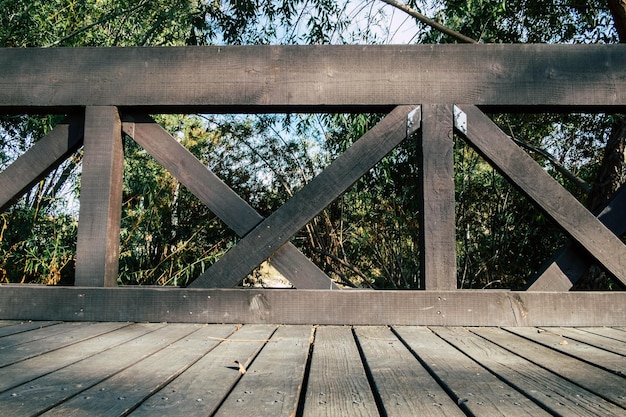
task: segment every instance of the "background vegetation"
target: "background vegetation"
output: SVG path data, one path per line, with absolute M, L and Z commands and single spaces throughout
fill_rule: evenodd
M 620 1 L 532 0 L 408 1 L 402 11 L 390 1 L 258 0 L 216 1 L 194 0 L 0 0 L 0 47 L 47 47 L 163 45 L 373 43 L 444 43 L 461 41 L 454 31 L 479 42 L 612 43 L 620 41 Z M 159 115 L 156 119 L 261 214 L 269 215 L 375 123 L 382 115 L 306 115 L 221 116 L 209 115 Z M 419 218 L 415 199 L 418 175 L 412 141 L 406 141 L 292 239 L 294 243 L 336 281 L 347 286 L 383 288 L 422 288 L 418 259 Z M 119 282 L 126 284 L 185 285 L 236 243 L 238 238 L 130 138 L 125 138 L 124 194 Z M 547 258 L 565 240 L 564 236 L 471 149 L 458 140 L 455 155 L 456 174 L 458 278 L 461 288 L 521 288 Z M 493 119 L 584 204 L 598 208 L 624 181 L 624 121 L 621 115 L 495 114 Z M 73 283 L 81 157 L 80 151 L 0 216 L 0 282 Z M 4 168 L 55 125 L 63 116 L 17 116 L 0 116 L 0 168 Z M 584 287 L 611 287 L 611 280 L 597 270 L 585 282 Z M 603 164 L 605 154 L 621 155 L 612 165 Z M 452 30 L 452 35 L 433 28 L 428 19 Z M 263 282 L 258 271 L 247 283 Z

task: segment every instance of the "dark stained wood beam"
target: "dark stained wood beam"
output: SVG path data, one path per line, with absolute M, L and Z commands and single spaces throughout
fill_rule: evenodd
M 544 45 L 532 44 L 492 45 L 428 45 L 378 46 L 370 45 L 162 47 L 116 48 L 0 48 L 0 112 L 40 111 L 44 108 L 62 110 L 68 107 L 95 106 L 141 107 L 152 112 L 222 112 L 345 111 L 365 111 L 415 103 L 469 103 L 481 106 L 502 106 L 537 111 L 537 106 L 552 109 L 574 108 L 601 109 L 610 106 L 626 107 L 626 79 L 622 76 L 626 65 L 626 45 Z
M 212 172 L 208 168 L 151 118 L 147 116 L 135 115 L 123 118 L 130 121 L 123 124 L 123 130 L 151 155 L 179 181 L 239 236 L 244 236 L 263 220 L 263 217 Z M 338 289 L 329 277 L 307 258 L 291 243 L 286 243 L 272 257 L 269 262 L 298 289 Z
M 75 286 L 116 286 L 119 266 L 120 231 L 122 196 L 123 156 L 122 130 L 120 118 L 116 107 L 86 107 L 85 114 L 84 152 L 81 179 L 79 222 L 77 242 Z
M 191 287 L 231 287 L 236 285 L 264 260 L 268 258 L 313 218 L 370 169 L 407 136 L 407 118 L 417 106 L 399 106 L 357 141 L 281 207 L 258 225 L 197 279 L 191 283 Z M 419 117 L 412 128 L 416 130 L 419 126 Z
M 576 244 L 569 242 L 544 266 L 534 279 L 527 286 L 527 291 L 569 291 L 588 271 L 594 260 Z M 622 236 L 626 231 L 626 219 L 624 215 L 626 211 L 626 186 L 622 186 L 597 216 L 602 223 L 617 236 Z
M 516 186 L 525 195 L 561 227 L 573 239 L 583 247 L 614 276 L 621 282 L 626 284 L 626 245 L 579 202 L 520 148 L 485 115 L 473 105 L 458 106 L 467 116 L 467 131 L 457 130 L 478 152 Z
M 420 213 L 421 222 L 420 237 L 420 262 L 421 274 L 426 290 L 452 290 L 457 288 L 456 265 L 454 161 L 453 156 L 454 143 L 453 136 L 453 105 L 421 105 L 422 117 L 421 128 L 419 135 L 420 193 L 419 200 L 421 204 Z
M 626 292 L 515 292 L 494 290 L 438 291 L 393 291 L 353 290 L 349 291 L 256 289 L 191 289 L 152 287 L 120 287 L 116 288 L 56 287 L 12 285 L 2 285 L 0 293 L 0 319 L 16 320 L 110 321 L 153 322 L 325 324 L 354 325 L 434 325 L 457 326 L 626 326 Z
M 22 155 L 0 173 L 0 212 L 5 210 L 25 193 L 36 183 L 43 179 L 69 156 L 82 146 L 83 134 L 83 115 L 72 117 L 57 126 L 50 132 L 38 141 Z

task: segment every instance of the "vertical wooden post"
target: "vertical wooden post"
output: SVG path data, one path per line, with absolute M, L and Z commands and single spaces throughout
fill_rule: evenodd
M 85 117 L 84 152 L 81 180 L 79 221 L 77 244 L 75 286 L 117 286 L 117 280 L 119 256 L 123 163 L 123 151 L 120 118 L 116 107 L 104 106 L 86 107 Z
M 421 191 L 420 203 L 421 229 L 420 237 L 421 247 L 420 256 L 421 274 L 426 290 L 453 290 L 457 288 L 456 271 L 455 211 L 454 188 L 453 133 L 453 109 L 451 105 L 423 105 L 421 128 L 419 136 L 419 152 L 421 171 L 420 179 Z

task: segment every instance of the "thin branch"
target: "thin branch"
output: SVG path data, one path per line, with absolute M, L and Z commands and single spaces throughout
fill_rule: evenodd
M 137 5 L 131 8 L 123 10 L 117 13 L 106 15 L 102 18 L 92 23 L 77 29 L 64 37 L 55 41 L 49 44 L 44 47 L 52 47 L 57 45 L 70 39 L 75 36 L 92 28 L 115 18 L 121 15 L 128 13 L 132 13 L 149 4 L 147 0 L 141 2 Z
M 557 171 L 583 191 L 588 194 L 591 190 L 591 185 L 582 179 L 577 176 L 560 163 L 555 157 L 548 152 L 540 148 L 534 146 L 524 141 L 511 136 L 512 140 L 519 145 L 531 151 L 540 155 L 549 161 Z
M 421 22 L 445 34 L 450 36 L 459 41 L 465 43 L 477 44 L 479 42 L 475 40 L 449 28 L 439 23 L 434 20 L 429 18 L 415 10 L 397 1 L 393 0 L 380 0 L 385 3 L 403 11 L 408 14 L 414 17 Z

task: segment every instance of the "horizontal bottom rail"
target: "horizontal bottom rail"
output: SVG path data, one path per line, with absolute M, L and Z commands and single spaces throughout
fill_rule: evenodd
M 0 319 L 21 320 L 107 321 L 160 322 L 316 324 L 488 326 L 626 326 L 626 292 L 526 292 L 491 290 L 417 291 L 249 289 L 190 289 L 155 287 L 128 287 L 106 288 L 76 287 L 51 287 L 32 285 L 1 285 L 0 290 Z

